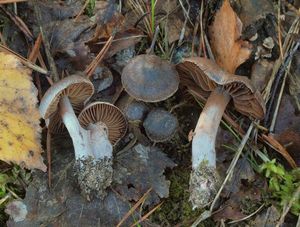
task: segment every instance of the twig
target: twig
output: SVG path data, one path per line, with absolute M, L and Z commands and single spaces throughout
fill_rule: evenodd
M 281 24 L 280 12 L 281 8 L 281 0 L 278 0 L 278 5 L 277 20 L 278 20 L 277 24 L 278 40 L 279 47 L 280 51 L 280 56 L 282 60 L 283 58 L 283 52 L 282 43 L 281 32 L 280 28 Z
M 25 2 L 29 0 L 0 0 L 0 4 L 16 3 L 19 2 Z
M 45 52 L 47 57 L 51 72 L 51 74 L 50 76 L 53 81 L 56 82 L 60 80 L 57 69 L 55 63 L 55 62 L 50 52 L 50 44 L 48 38 L 43 29 L 42 24 L 42 19 L 41 13 L 38 2 L 37 0 L 34 0 L 34 11 L 36 15 L 37 20 L 39 25 L 41 36 L 42 34 L 43 44 L 44 42 Z
M 285 217 L 291 208 L 294 202 L 299 198 L 300 194 L 300 185 L 294 193 L 288 204 L 284 210 L 283 211 L 278 223 L 277 222 L 276 227 L 280 227 L 283 224 Z
M 149 54 L 153 54 L 154 52 L 154 47 L 158 37 L 159 29 L 160 31 L 159 26 L 157 26 L 155 30 L 154 36 L 152 40 L 150 48 L 146 51 L 148 55 Z
M 79 18 L 82 14 L 87 6 L 89 2 L 89 0 L 86 0 L 83 6 L 80 10 L 76 17 L 75 16 L 74 22 L 77 22 Z
M 144 202 L 148 194 L 151 192 L 152 188 L 148 189 L 147 191 L 139 200 L 125 215 L 117 225 L 116 227 L 120 227 L 127 219 L 138 207 L 138 206 Z
M 282 76 L 286 69 L 292 59 L 293 56 L 297 50 L 300 44 L 300 40 L 298 40 L 294 47 L 288 54 L 283 63 L 280 67 L 278 71 L 275 83 L 273 86 L 272 90 L 272 94 L 270 100 L 269 99 L 269 104 L 266 115 L 265 120 L 266 124 L 269 121 L 272 107 L 273 107 L 273 103 L 275 98 L 276 92 L 281 81 Z
M 24 34 L 30 41 L 33 41 L 33 36 L 31 32 L 27 26 L 22 19 L 2 6 L 0 4 L 0 9 L 12 20 L 15 24 Z
M 298 220 L 296 226 L 296 227 L 300 227 L 300 216 L 299 214 Z
M 52 170 L 51 165 L 51 134 L 49 128 L 47 131 L 46 145 L 47 153 L 48 170 L 48 185 L 51 190 L 52 183 L 51 180 L 51 174 Z
M 42 37 L 41 34 L 39 34 L 31 51 L 29 55 L 28 60 L 35 63 L 38 57 L 39 53 L 40 46 L 42 41 Z M 42 96 L 42 92 L 41 88 L 40 79 L 38 75 L 36 74 L 35 73 L 35 77 L 38 90 L 39 99 L 41 100 Z
M 293 12 L 299 17 L 300 17 L 300 9 L 297 10 L 297 8 L 285 0 L 283 0 L 284 3 L 289 10 Z
M 200 15 L 199 14 L 200 18 L 200 38 L 199 43 L 198 56 L 201 56 L 201 51 L 203 46 L 203 53 L 204 57 L 207 57 L 206 50 L 205 46 L 206 48 L 204 37 L 205 33 L 204 35 L 203 22 L 203 15 L 204 7 L 204 3 L 203 3 L 204 1 L 201 2 Z
M 96 68 L 102 60 L 107 52 L 109 48 L 110 47 L 114 36 L 112 34 L 104 46 L 95 58 L 89 65 L 85 70 L 85 72 L 88 78 L 93 74 Z
M 143 38 L 148 36 L 144 35 L 134 35 L 136 36 L 131 36 L 119 38 L 117 39 L 113 39 L 112 42 L 113 43 L 120 41 L 132 39 L 139 38 Z M 103 44 L 106 44 L 107 42 L 108 41 L 104 41 L 100 42 L 95 43 L 101 45 Z
M 184 24 L 181 30 L 179 39 L 178 42 L 179 47 L 181 45 L 184 38 L 186 27 L 188 19 L 194 27 L 194 25 L 190 20 L 189 15 L 190 9 L 190 5 L 188 1 L 189 0 L 186 0 L 186 1 L 188 5 L 188 11 L 186 12 L 184 7 L 181 1 L 182 0 L 179 0 L 180 4 L 184 10 L 185 14 L 185 19 Z
M 269 130 L 271 133 L 274 132 L 275 125 L 277 117 L 279 111 L 279 107 L 281 103 L 283 93 L 286 83 L 286 81 L 287 75 L 290 69 L 291 63 L 290 61 L 287 68 L 287 70 L 285 72 L 282 83 L 279 95 L 274 112 L 273 116 Z
M 14 55 L 25 65 L 31 69 L 45 75 L 48 75 L 49 73 L 48 71 L 32 63 L 25 58 L 13 51 L 7 47 L 1 44 L 0 45 L 0 50 L 5 52 L 10 53 Z
M 247 220 L 248 219 L 250 218 L 259 212 L 265 205 L 266 204 L 262 204 L 258 209 L 249 215 L 240 219 L 229 222 L 228 223 L 228 224 L 232 224 Z
M 160 203 L 151 210 L 137 221 L 133 224 L 130 226 L 133 227 L 137 225 L 145 220 L 155 211 L 164 203 L 162 202 Z

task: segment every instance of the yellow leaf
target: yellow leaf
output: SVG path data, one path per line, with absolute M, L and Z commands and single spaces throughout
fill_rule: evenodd
M 40 135 L 41 129 L 39 125 L 40 116 L 37 107 L 37 91 L 31 80 L 29 69 L 25 68 L 14 55 L 2 52 L 0 52 L 0 159 L 6 162 L 10 162 L 15 163 L 23 167 L 30 169 L 36 168 L 45 171 L 46 167 L 43 162 L 41 155 Z

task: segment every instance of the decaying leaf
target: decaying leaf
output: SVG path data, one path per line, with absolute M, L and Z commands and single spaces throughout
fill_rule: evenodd
M 119 195 L 113 191 L 109 191 L 107 196 L 104 200 L 96 199 L 89 202 L 81 196 L 78 188 L 76 179 L 73 172 L 73 162 L 74 158 L 73 152 L 67 144 L 63 151 L 54 149 L 53 152 L 52 178 L 53 186 L 51 191 L 48 190 L 47 179 L 47 173 L 37 172 L 33 175 L 33 180 L 28 187 L 25 199 L 22 201 L 27 211 L 27 214 L 24 220 L 17 222 L 13 217 L 16 215 L 14 210 L 10 212 L 10 219 L 7 224 L 12 227 L 23 226 L 21 227 L 42 226 L 116 226 L 130 208 L 130 203 L 125 200 Z M 124 224 L 124 226 L 129 226 L 141 217 L 135 211 Z M 62 145 L 62 139 L 58 142 Z
M 139 201 L 138 200 L 150 187 L 154 193 L 150 193 L 150 195 L 146 202 L 148 204 L 155 204 L 159 202 L 159 198 L 167 198 L 169 194 L 169 188 L 170 182 L 166 180 L 165 176 L 163 174 L 166 167 L 174 168 L 175 164 L 169 158 L 156 147 L 148 147 L 138 144 L 131 149 L 125 154 L 121 157 L 116 158 L 118 159 L 116 168 L 120 170 L 116 176 L 117 180 L 120 183 L 116 186 L 116 190 L 126 198 L 129 200 Z
M 118 52 L 122 50 L 130 47 L 133 46 L 140 41 L 143 33 L 138 29 L 134 28 L 133 28 L 117 33 L 115 37 L 115 41 L 113 42 L 106 55 L 105 54 L 105 58 L 108 58 L 112 56 Z
M 282 146 L 271 134 L 269 135 L 262 135 L 263 139 L 267 142 L 278 152 L 287 160 L 291 167 L 296 168 L 297 168 L 297 166 L 294 160 L 289 153 L 285 148 L 286 147 Z
M 240 20 L 232 9 L 228 0 L 225 0 L 222 6 L 215 16 L 214 21 L 212 25 L 209 30 L 211 42 L 211 45 L 217 64 L 229 72 L 234 74 L 237 67 L 248 59 L 251 53 L 250 44 L 247 42 L 240 39 L 241 34 L 242 30 L 242 24 Z
M 26 197 L 21 201 L 26 205 L 27 214 L 24 220 L 19 222 L 15 222 L 12 216 L 8 222 L 8 226 L 15 227 L 20 226 L 24 227 L 39 226 L 116 226 L 128 212 L 132 207 L 134 203 L 130 203 L 127 199 L 130 191 L 132 196 L 137 194 L 147 187 L 146 191 L 152 186 L 151 194 L 154 191 L 162 197 L 166 197 L 169 190 L 168 183 L 163 175 L 163 168 L 174 165 L 174 163 L 158 150 L 138 145 L 134 148 L 121 155 L 116 155 L 115 160 L 114 173 L 119 182 L 124 182 L 124 187 L 121 194 L 117 191 L 121 188 L 115 187 L 116 182 L 113 182 L 112 189 L 108 189 L 108 195 L 103 200 L 95 199 L 89 202 L 81 196 L 76 178 L 73 171 L 74 158 L 74 154 L 71 140 L 64 137 L 56 141 L 53 147 L 52 174 L 52 188 L 49 192 L 47 185 L 47 174 L 42 172 L 35 172 L 33 175 L 33 180 L 27 189 Z M 142 217 L 138 211 L 134 211 L 121 226 L 130 226 Z M 140 224 L 146 227 L 155 225 L 146 220 Z M 123 172 L 126 168 L 127 172 Z
M 280 217 L 280 212 L 276 207 L 272 205 L 267 209 L 263 211 L 263 212 L 256 216 L 255 220 L 251 222 L 250 226 L 257 227 L 265 226 L 266 227 L 271 227 L 276 226 Z
M 41 129 L 39 125 L 40 116 L 37 107 L 37 91 L 32 82 L 29 73 L 30 71 L 23 66 L 15 56 L 2 52 L 0 52 L 0 123 L 0 159 L 7 162 L 12 162 L 30 169 L 37 168 L 45 171 L 46 167 L 42 160 L 41 154 L 42 150 L 40 144 L 40 135 Z
M 74 42 L 78 40 L 80 35 L 86 30 L 93 24 L 87 19 L 82 20 L 77 22 L 71 19 L 64 19 L 66 20 L 58 21 L 52 21 L 47 24 L 44 28 L 49 40 L 51 40 L 51 50 L 53 54 L 54 55 L 59 52 L 59 53 L 63 53 L 67 52 L 68 54 L 72 56 L 73 55 L 69 53 L 66 51 L 70 49 L 70 45 Z M 83 43 L 85 41 L 83 40 L 79 40 Z

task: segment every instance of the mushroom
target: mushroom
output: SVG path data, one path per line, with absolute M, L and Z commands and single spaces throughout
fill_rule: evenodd
M 168 61 L 160 59 L 160 58 L 154 55 L 147 55 L 140 55 L 131 60 L 124 68 L 122 72 L 122 83 L 124 88 L 128 94 L 137 100 L 148 102 L 157 102 L 162 101 L 170 97 L 177 91 L 179 83 L 179 79 L 177 71 L 175 69 Z
M 95 132 L 90 134 L 90 140 L 93 141 L 91 144 L 93 156 L 97 161 L 97 165 L 94 165 L 94 160 L 87 160 L 92 162 L 87 165 L 83 165 L 80 172 L 78 172 L 78 177 L 79 183 L 84 192 L 94 191 L 98 192 L 98 197 L 102 198 L 106 195 L 105 190 L 111 183 L 113 174 L 112 163 L 113 159 L 112 146 L 116 144 L 125 134 L 127 129 L 127 122 L 122 112 L 115 106 L 109 103 L 103 102 L 94 102 L 84 108 L 79 115 L 78 119 L 82 127 L 88 131 Z
M 145 103 L 138 101 L 134 100 L 130 102 L 129 102 L 124 109 L 125 114 L 128 120 L 134 122 L 139 122 L 143 120 L 148 112 L 149 112 L 149 108 Z
M 155 108 L 157 109 L 152 110 L 147 116 L 143 124 L 144 127 L 147 135 L 152 141 L 157 142 L 161 142 L 165 141 L 169 139 L 173 136 L 176 131 L 178 127 L 178 122 L 176 117 L 169 112 L 159 108 Z
M 76 166 L 76 173 L 80 176 L 82 170 L 84 171 L 88 169 L 95 171 L 99 170 L 99 166 L 102 166 L 101 160 L 98 160 L 98 152 L 108 153 L 112 153 L 112 146 L 110 143 L 103 135 L 105 131 L 105 126 L 98 124 L 92 124 L 87 130 L 81 127 L 79 122 L 74 112 L 81 108 L 83 103 L 91 97 L 94 91 L 92 83 L 87 79 L 78 75 L 72 75 L 61 80 L 50 87 L 42 98 L 39 109 L 42 117 L 46 120 L 56 115 L 60 115 L 64 124 L 66 127 L 72 139 L 75 153 Z M 83 193 L 89 198 L 89 194 L 93 192 L 96 187 L 97 186 L 92 187 L 80 185 Z M 103 190 L 94 193 L 97 197 L 102 197 Z M 101 138 L 94 139 L 99 136 Z
M 193 134 L 192 147 L 192 171 L 190 179 L 190 200 L 194 208 L 202 207 L 208 203 L 216 193 L 218 182 L 218 175 L 216 169 L 216 159 L 215 144 L 216 136 L 221 119 L 227 105 L 232 97 L 235 109 L 244 115 L 259 119 L 263 119 L 265 112 L 265 104 L 259 92 L 251 85 L 251 81 L 247 78 L 242 76 L 237 76 L 224 71 L 215 63 L 208 59 L 197 57 L 186 58 L 182 63 L 179 63 L 176 67 L 182 81 L 188 89 L 195 93 L 197 85 L 200 96 L 204 96 L 208 97 L 207 101 L 199 118 Z

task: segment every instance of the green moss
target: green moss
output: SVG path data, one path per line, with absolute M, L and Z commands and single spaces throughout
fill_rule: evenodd
M 191 222 L 201 214 L 200 210 L 193 211 L 191 204 L 188 200 L 189 198 L 189 185 L 190 169 L 188 168 L 179 167 L 174 170 L 168 177 L 171 182 L 170 189 L 169 198 L 165 200 L 162 206 L 153 214 L 152 219 L 154 221 L 161 224 L 162 226 L 167 225 L 174 225 L 180 223 L 184 226 L 190 226 Z

